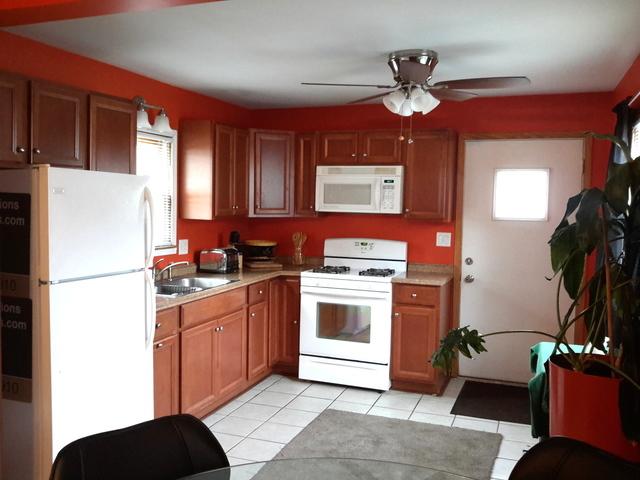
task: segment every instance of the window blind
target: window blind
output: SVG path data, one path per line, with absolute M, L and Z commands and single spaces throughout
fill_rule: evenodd
M 137 174 L 149 176 L 150 180 L 148 184 L 153 196 L 154 204 L 154 238 L 155 248 L 168 248 L 176 246 L 176 218 L 175 177 L 176 173 L 175 162 L 175 138 L 147 133 L 138 132 L 137 141 Z
M 635 124 L 632 129 L 631 138 L 631 157 L 634 159 L 640 156 L 640 119 Z

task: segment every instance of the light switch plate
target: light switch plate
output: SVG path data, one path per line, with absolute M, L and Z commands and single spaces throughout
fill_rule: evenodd
M 436 237 L 436 246 L 439 247 L 450 247 L 451 245 L 451 233 L 449 232 L 437 232 Z
M 188 239 L 180 239 L 178 243 L 178 254 L 182 255 L 188 253 Z

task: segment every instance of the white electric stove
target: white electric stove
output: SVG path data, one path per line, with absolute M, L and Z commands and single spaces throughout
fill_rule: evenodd
M 391 342 L 392 278 L 406 271 L 407 263 L 407 242 L 373 239 L 338 238 L 324 240 L 324 266 L 301 273 L 300 361 L 299 377 L 304 379 L 383 390 L 390 389 L 389 369 Z

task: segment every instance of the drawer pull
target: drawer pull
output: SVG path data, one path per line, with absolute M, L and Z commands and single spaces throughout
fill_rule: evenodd
M 155 329 L 159 329 L 161 327 L 162 323 L 160 322 L 159 322 L 155 324 Z
M 399 317 L 401 315 L 397 312 L 395 313 L 394 314 L 395 317 Z
M 251 317 L 255 317 L 256 316 L 255 312 L 252 312 L 250 315 Z
M 412 293 L 411 296 L 412 298 L 416 298 L 417 296 L 417 294 L 416 293 Z
M 156 345 L 156 349 L 159 349 L 163 347 L 164 345 L 163 343 L 159 343 Z

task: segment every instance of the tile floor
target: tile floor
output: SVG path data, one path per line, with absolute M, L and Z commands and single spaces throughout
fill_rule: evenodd
M 323 410 L 330 408 L 347 411 L 477 430 L 500 433 L 503 437 L 499 452 L 494 464 L 492 479 L 507 479 L 513 467 L 524 452 L 538 441 L 530 436 L 530 426 L 455 415 L 449 413 L 464 382 L 461 378 L 452 379 L 443 395 L 439 397 L 406 392 L 390 391 L 381 394 L 375 391 L 302 381 L 277 375 L 272 375 L 204 419 L 225 450 L 232 465 L 271 459 Z

